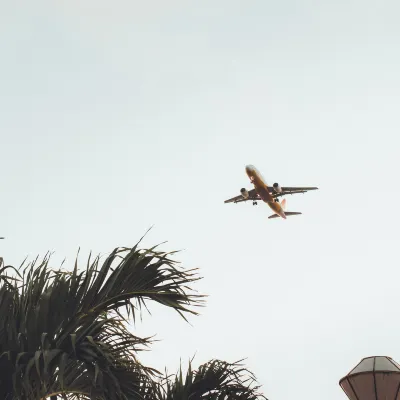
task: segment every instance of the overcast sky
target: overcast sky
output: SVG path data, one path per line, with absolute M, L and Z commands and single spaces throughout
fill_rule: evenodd
M 70 266 L 80 245 L 83 264 L 89 251 L 105 254 L 117 246 L 132 246 L 151 225 L 155 226 L 144 242 L 148 246 L 167 240 L 166 250 L 184 249 L 177 258 L 187 267 L 199 267 L 203 280 L 194 287 L 209 296 L 206 307 L 187 324 L 176 313 L 156 307 L 137 329 L 140 334 L 157 334 L 158 342 L 142 361 L 174 373 L 180 363 L 196 354 L 195 365 L 212 358 L 234 361 L 247 356 L 246 365 L 255 373 L 269 400 L 342 400 L 346 399 L 337 382 L 365 356 L 388 355 L 400 362 L 400 325 L 398 304 L 400 195 L 399 176 L 400 33 L 398 1 L 346 0 L 237 1 L 233 0 L 141 1 L 103 0 L 27 1 L 0 2 L 0 104 L 1 166 L 0 234 L 7 238 L 0 243 L 0 251 L 7 264 L 19 265 L 25 257 L 53 251 L 56 266 L 66 255 Z M 244 166 L 253 163 L 271 184 L 320 186 L 317 192 L 288 197 L 288 211 L 303 211 L 303 216 L 268 221 L 271 210 L 264 204 L 223 204 L 224 200 L 239 194 L 240 187 L 250 187 Z

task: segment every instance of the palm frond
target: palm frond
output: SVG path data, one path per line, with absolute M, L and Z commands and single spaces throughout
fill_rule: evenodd
M 65 398 L 126 400 L 147 398 L 154 390 L 154 377 L 159 371 L 143 366 L 137 358 L 137 352 L 146 348 L 151 342 L 150 338 L 140 338 L 128 331 L 126 323 L 130 316 L 136 318 L 148 301 L 153 301 L 177 311 L 185 318 L 185 314 L 197 314 L 193 308 L 202 304 L 202 296 L 194 293 L 189 285 L 199 279 L 195 270 L 183 270 L 170 258 L 171 253 L 159 252 L 154 249 L 140 250 L 137 245 L 132 248 L 116 248 L 100 266 L 100 256 L 88 261 L 87 267 L 81 272 L 76 261 L 72 272 L 50 269 L 50 254 L 46 255 L 41 261 L 37 259 L 15 272 L 21 277 L 21 283 L 6 274 L 9 268 L 0 263 L 0 399 L 42 399 L 59 395 Z M 127 309 L 127 315 L 122 315 L 121 308 Z
M 212 360 L 200 366 L 197 370 L 193 370 L 191 361 L 189 367 L 184 379 L 181 366 L 178 373 L 173 377 L 166 375 L 163 381 L 157 391 L 156 397 L 160 400 L 209 400 L 257 400 L 266 397 L 259 392 L 260 386 L 257 385 L 254 375 L 241 364 L 242 360 L 234 363 L 230 363 L 219 360 Z

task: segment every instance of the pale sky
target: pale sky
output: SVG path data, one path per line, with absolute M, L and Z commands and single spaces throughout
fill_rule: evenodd
M 340 0 L 235 1 L 231 0 L 165 1 L 101 0 L 27 1 L 0 2 L 0 69 L 1 199 L 0 250 L 7 264 L 19 265 L 23 259 L 54 250 L 54 265 L 66 256 L 70 267 L 80 245 L 83 264 L 89 251 L 104 254 L 116 247 L 133 245 L 151 225 L 155 226 L 144 242 L 148 246 L 167 240 L 166 250 L 184 249 L 178 258 L 187 268 L 198 267 L 204 279 L 193 287 L 210 296 L 199 317 L 190 317 L 191 326 L 172 311 L 153 307 L 137 330 L 141 335 L 157 334 L 158 343 L 141 359 L 150 366 L 175 372 L 181 357 L 184 362 L 196 353 L 195 366 L 214 357 L 233 362 L 247 356 L 246 366 L 255 373 L 269 400 L 346 400 L 337 382 L 365 356 L 386 355 L 400 361 L 400 324 L 398 307 L 400 194 L 399 178 L 400 30 L 398 1 Z M 266 204 L 223 204 L 224 200 L 239 194 L 240 187 L 250 187 L 244 166 L 253 163 L 271 184 L 320 186 L 317 192 L 288 197 L 288 211 L 303 211 L 303 216 L 272 220 L 266 219 L 271 213 Z

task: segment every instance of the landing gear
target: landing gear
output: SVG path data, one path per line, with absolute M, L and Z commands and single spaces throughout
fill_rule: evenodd
M 253 206 L 257 205 L 257 201 L 253 201 Z
M 277 198 L 274 199 L 275 202 L 279 202 L 279 199 Z

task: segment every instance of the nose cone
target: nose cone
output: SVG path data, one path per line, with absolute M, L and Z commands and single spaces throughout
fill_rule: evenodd
M 246 167 L 245 168 L 247 173 L 253 173 L 255 171 L 255 167 L 252 165 L 246 165 Z
M 245 169 L 246 169 L 247 176 L 251 179 L 254 178 L 255 175 L 257 175 L 257 171 L 255 167 L 252 165 L 246 165 Z

